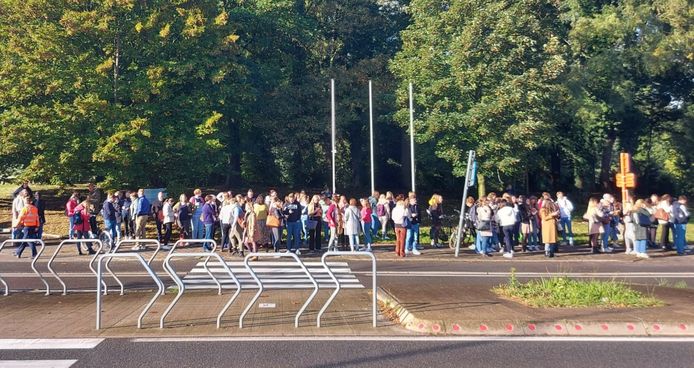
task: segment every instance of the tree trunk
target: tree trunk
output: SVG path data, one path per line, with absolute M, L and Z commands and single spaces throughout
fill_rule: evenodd
M 486 196 L 486 185 L 484 176 L 479 173 L 477 175 L 478 199 L 479 198 Z
M 240 133 L 239 122 L 234 119 L 229 119 L 227 125 L 228 132 L 227 151 L 228 158 L 227 163 L 228 167 L 227 168 L 225 183 L 226 186 L 230 186 L 232 182 L 237 184 L 241 177 L 240 173 L 241 169 L 240 144 Z
M 615 138 L 609 135 L 605 142 L 601 156 L 600 178 L 599 178 L 601 187 L 603 191 L 608 192 L 612 190 L 611 173 L 612 153 L 615 142 Z

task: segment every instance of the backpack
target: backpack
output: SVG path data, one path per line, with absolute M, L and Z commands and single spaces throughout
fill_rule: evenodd
M 73 222 L 75 225 L 79 225 L 83 224 L 83 220 L 81 215 L 81 211 L 75 211 L 72 217 L 73 218 Z
M 378 217 L 382 217 L 387 216 L 386 209 L 384 204 L 378 204 L 376 207 L 376 213 Z

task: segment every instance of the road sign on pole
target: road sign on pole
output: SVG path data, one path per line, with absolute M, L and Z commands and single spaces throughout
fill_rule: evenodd
M 622 193 L 622 203 L 626 203 L 628 195 L 628 189 L 636 188 L 636 175 L 631 172 L 631 156 L 627 153 L 620 153 L 620 172 L 616 176 L 615 180 L 616 186 L 620 188 Z

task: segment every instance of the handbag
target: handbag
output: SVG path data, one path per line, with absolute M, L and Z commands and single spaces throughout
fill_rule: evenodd
M 664 221 L 669 221 L 670 216 L 669 215 L 663 208 L 658 208 L 655 212 L 654 217 L 659 220 Z
M 403 227 L 409 229 L 411 226 L 411 221 L 409 217 L 404 217 L 402 223 Z
M 266 225 L 267 227 L 276 228 L 280 227 L 280 222 L 279 218 L 273 215 L 268 215 L 266 222 Z

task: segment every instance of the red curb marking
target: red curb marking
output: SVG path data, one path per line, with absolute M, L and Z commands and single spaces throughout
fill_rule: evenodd
M 458 324 L 454 324 L 452 328 L 454 332 L 455 331 L 460 331 L 460 326 Z
M 680 330 L 687 330 L 687 326 L 684 324 L 680 324 L 679 326 Z
M 575 325 L 575 329 L 578 331 L 581 331 L 583 329 L 581 325 Z
M 557 331 L 561 331 L 562 330 L 562 326 L 558 324 L 554 326 Z
M 440 325 L 436 324 L 432 326 L 432 328 L 435 332 L 436 331 L 440 330 Z
M 635 330 L 635 326 L 632 324 L 627 324 L 627 328 L 630 332 L 631 331 Z
M 507 324 L 506 326 L 506 330 L 509 331 L 509 332 L 514 330 L 514 326 L 511 324 Z
M 656 325 L 658 324 L 654 325 L 653 324 L 653 329 L 656 331 L 660 331 L 661 328 L 660 325 Z
M 480 331 L 487 331 L 488 329 L 489 328 L 485 325 L 483 324 L 481 325 L 480 326 Z
M 536 330 L 536 325 L 534 324 L 528 324 L 528 326 L 527 326 L 529 330 L 534 331 Z
M 423 329 L 424 328 L 424 324 L 422 323 L 421 322 L 418 326 L 419 329 Z
M 606 331 L 609 330 L 609 326 L 606 324 L 602 324 L 601 326 L 602 330 Z

